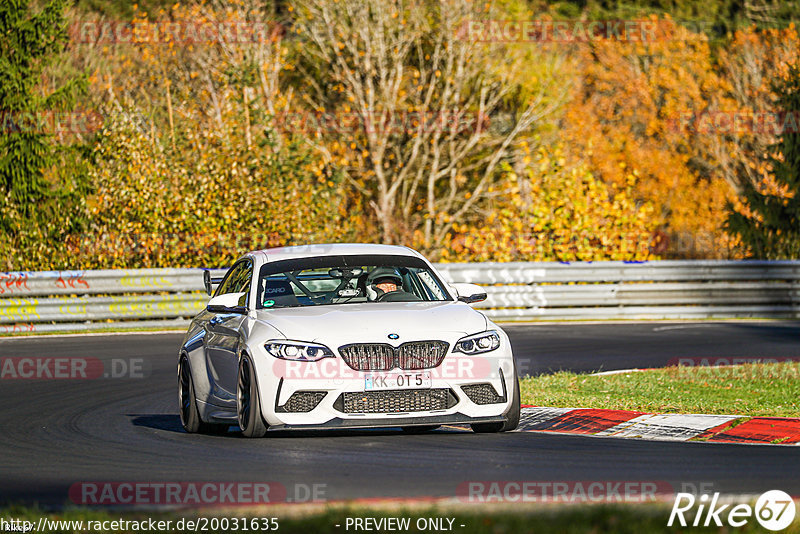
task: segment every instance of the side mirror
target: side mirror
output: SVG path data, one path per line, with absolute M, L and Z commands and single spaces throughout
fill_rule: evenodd
M 213 292 L 213 285 L 217 285 L 223 281 L 223 277 L 213 277 L 210 270 L 206 269 L 203 272 L 204 287 L 207 294 L 211 296 Z
M 487 299 L 487 295 L 485 289 L 475 284 L 463 283 L 457 283 L 451 285 L 455 292 L 458 300 L 470 304 L 480 302 Z
M 209 300 L 206 308 L 209 312 L 218 313 L 246 313 L 247 311 L 246 307 L 239 305 L 240 298 L 246 293 L 242 292 L 238 293 L 230 293 L 216 296 Z

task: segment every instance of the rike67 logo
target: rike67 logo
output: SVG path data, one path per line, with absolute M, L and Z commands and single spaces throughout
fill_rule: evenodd
M 694 526 L 701 526 L 706 527 L 713 526 L 722 527 L 724 522 L 733 527 L 741 527 L 754 517 L 763 528 L 773 531 L 778 531 L 787 528 L 795 518 L 796 506 L 791 496 L 780 490 L 770 490 L 759 496 L 753 508 L 748 504 L 720 504 L 720 493 L 714 493 L 712 497 L 702 493 L 698 498 L 689 493 L 677 493 L 675 500 L 667 525 L 671 527 L 676 521 L 681 527 Z

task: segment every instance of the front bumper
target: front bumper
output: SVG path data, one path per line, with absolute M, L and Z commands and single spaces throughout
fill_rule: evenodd
M 405 427 L 439 425 L 462 425 L 478 423 L 503 423 L 507 422 L 507 417 L 469 417 L 460 413 L 450 415 L 436 416 L 397 417 L 390 420 L 384 418 L 352 419 L 334 418 L 323 424 L 298 424 L 290 425 L 286 424 L 272 425 L 268 428 L 269 431 L 290 430 L 305 430 L 309 431 L 320 430 L 329 430 L 339 428 L 355 429 L 378 428 L 384 428 L 388 426 L 400 426 Z
M 274 429 L 372 428 L 376 427 L 504 422 L 512 400 L 515 376 L 510 345 L 506 342 L 496 350 L 481 356 L 471 356 L 449 353 L 439 367 L 420 371 L 432 373 L 430 387 L 419 391 L 415 399 L 408 389 L 369 391 L 365 389 L 365 378 L 376 372 L 356 371 L 346 366 L 340 358 L 330 358 L 314 362 L 303 362 L 287 370 L 285 362 L 264 354 L 257 364 L 257 376 L 264 419 Z M 435 395 L 435 403 L 425 404 L 429 396 L 425 392 L 448 392 Z M 421 372 L 396 370 L 392 372 L 414 373 Z M 480 395 L 476 394 L 475 386 L 479 386 Z

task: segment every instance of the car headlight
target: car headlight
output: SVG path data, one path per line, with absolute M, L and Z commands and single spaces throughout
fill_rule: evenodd
M 455 344 L 453 352 L 461 352 L 468 355 L 478 354 L 492 351 L 496 349 L 500 346 L 500 335 L 495 331 L 489 331 L 473 335 L 461 339 Z
M 333 352 L 327 347 L 320 344 L 292 341 L 269 341 L 265 343 L 265 348 L 269 354 L 279 359 L 298 361 L 317 361 L 321 359 L 334 356 Z

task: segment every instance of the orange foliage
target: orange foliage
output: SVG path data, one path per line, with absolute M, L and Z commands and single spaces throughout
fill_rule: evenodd
M 634 194 L 656 206 L 655 216 L 673 242 L 666 253 L 676 256 L 720 257 L 727 255 L 728 239 L 721 230 L 725 217 L 725 202 L 732 197 L 732 189 L 709 160 L 711 137 L 701 133 L 684 131 L 680 126 L 686 118 L 723 106 L 726 82 L 716 74 L 706 37 L 665 21 L 653 19 L 659 29 L 658 38 L 647 42 L 608 40 L 593 41 L 580 49 L 580 77 L 565 115 L 564 135 L 578 157 L 584 157 L 594 172 L 609 184 L 623 185 L 631 172 L 639 175 Z M 686 237 L 706 236 L 705 241 L 686 246 Z

